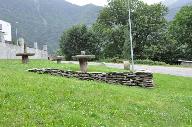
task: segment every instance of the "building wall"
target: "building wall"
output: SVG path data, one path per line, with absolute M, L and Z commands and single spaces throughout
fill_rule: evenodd
M 8 42 L 12 41 L 11 28 L 11 24 L 2 20 L 0 20 L 0 24 L 2 25 L 2 32 L 4 32 L 4 37 L 5 41 L 10 41 Z
M 24 52 L 24 48 L 23 46 L 19 46 L 5 43 L 0 43 L 0 59 L 21 59 L 21 57 L 17 57 L 16 54 L 17 53 L 22 53 Z M 29 57 L 31 59 L 48 59 L 48 52 L 46 50 L 42 50 L 33 48 L 29 48 L 29 46 L 27 49 L 28 53 L 35 53 L 35 56 Z
M 191 66 L 192 68 L 192 61 L 182 61 L 181 65 L 186 66 Z

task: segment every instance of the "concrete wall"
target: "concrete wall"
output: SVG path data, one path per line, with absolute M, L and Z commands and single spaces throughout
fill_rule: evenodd
M 17 57 L 16 54 L 17 53 L 22 53 L 24 52 L 24 48 L 23 45 L 21 46 L 14 45 L 5 43 L 0 43 L 0 59 L 21 59 L 21 57 Z M 35 53 L 35 56 L 30 57 L 30 59 L 48 59 L 48 53 L 46 49 L 42 50 L 35 48 L 30 48 L 28 47 L 27 49 L 28 53 Z M 46 47 L 45 45 L 44 47 Z

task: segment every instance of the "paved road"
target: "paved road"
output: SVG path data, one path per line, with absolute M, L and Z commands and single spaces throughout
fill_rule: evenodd
M 192 68 L 188 68 L 172 67 L 156 66 L 140 65 L 135 65 L 135 70 L 145 70 L 153 72 L 153 73 L 168 74 L 177 76 L 192 77 Z M 98 63 L 90 62 L 89 65 L 106 65 L 108 67 L 114 68 L 123 69 L 123 64 L 106 63 Z M 78 62 L 70 61 L 72 62 L 65 61 L 62 63 L 69 63 L 78 64 Z
M 167 74 L 178 76 L 191 77 L 192 77 L 192 68 L 188 68 L 172 67 L 156 66 L 140 65 L 135 65 L 135 70 L 146 70 L 150 71 L 154 73 Z M 109 67 L 123 69 L 123 64 L 113 64 L 107 63 L 106 66 Z

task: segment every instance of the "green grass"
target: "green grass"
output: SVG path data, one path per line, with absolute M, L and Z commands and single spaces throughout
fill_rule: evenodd
M 0 62 L 0 126 L 4 127 L 39 126 L 37 127 L 52 126 L 95 126 L 112 127 L 110 126 L 119 127 L 127 126 L 146 127 L 177 127 L 192 126 L 192 78 L 188 78 L 165 75 L 155 74 L 154 79 L 157 86 L 153 89 L 146 89 L 135 87 L 130 87 L 115 85 L 111 85 L 99 82 L 91 81 L 82 81 L 75 79 L 69 79 L 61 77 L 56 77 L 48 75 L 41 75 L 33 73 L 28 73 L 25 69 L 36 68 L 57 68 L 69 70 L 78 70 L 78 65 L 68 65 L 64 64 L 58 65 L 54 63 L 46 61 L 31 61 L 31 63 L 27 65 L 20 64 L 20 61 L 2 60 Z M 119 70 L 107 68 L 103 66 L 91 66 L 88 71 L 103 71 L 108 72 Z

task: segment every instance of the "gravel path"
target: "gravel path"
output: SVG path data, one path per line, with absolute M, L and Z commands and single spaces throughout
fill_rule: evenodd
M 192 68 L 188 68 L 174 67 L 157 66 L 156 66 L 140 65 L 135 65 L 135 70 L 147 70 L 153 72 L 153 73 L 168 74 L 177 76 L 192 77 Z M 123 69 L 123 64 L 106 63 L 100 63 L 90 62 L 89 65 L 106 65 L 108 67 L 114 68 Z M 78 64 L 78 62 L 74 61 L 64 61 L 61 63 L 67 63 Z

